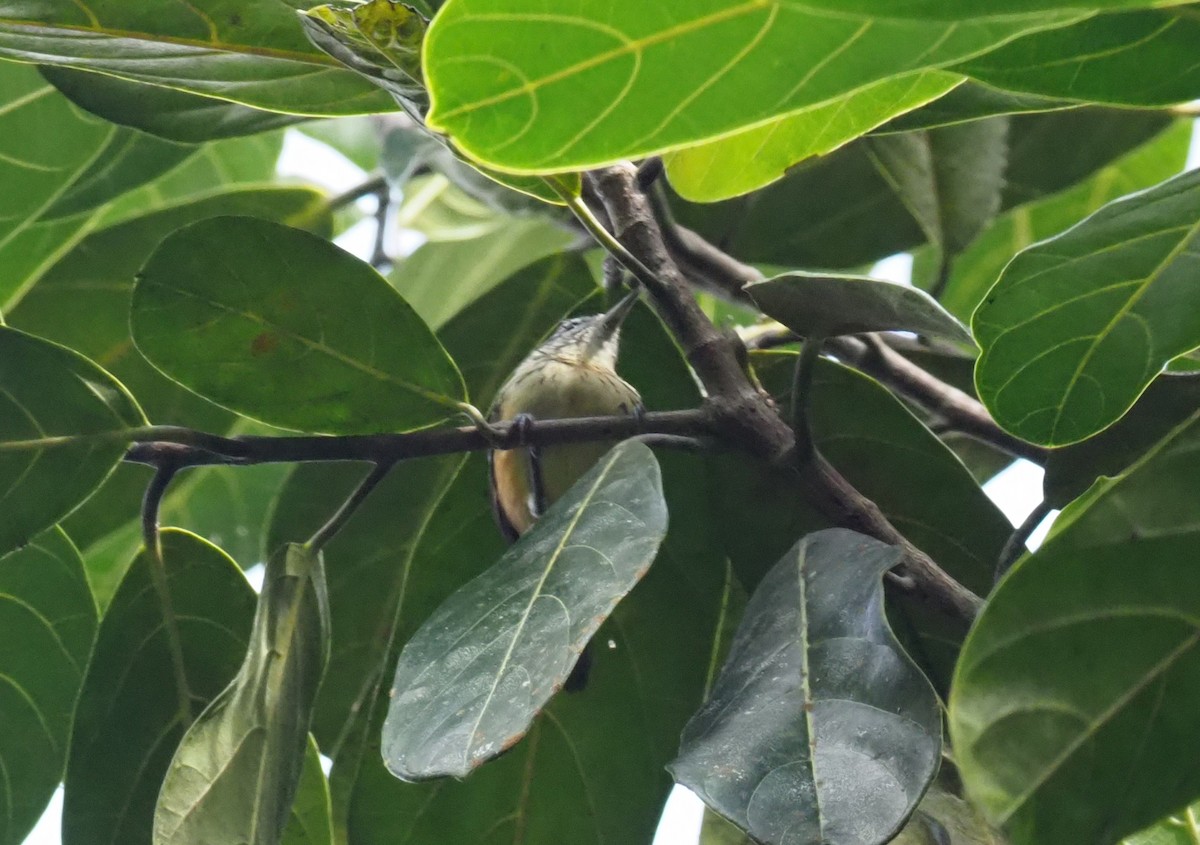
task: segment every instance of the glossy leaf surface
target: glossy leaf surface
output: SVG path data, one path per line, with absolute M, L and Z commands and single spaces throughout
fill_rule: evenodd
M 155 589 L 147 555 L 139 554 L 128 570 L 102 620 L 93 657 L 87 671 L 71 741 L 63 816 L 64 845 L 118 845 L 150 841 L 154 806 L 175 747 L 190 723 L 232 678 L 245 650 L 256 596 L 235 563 L 220 550 L 186 532 L 166 530 L 161 534 L 170 607 L 164 605 Z M 176 663 L 175 653 L 183 654 L 183 664 Z
M 1033 29 L 1071 20 L 1069 16 L 988 17 L 949 23 L 919 22 L 852 12 L 831 16 L 790 4 L 709 0 L 659 8 L 653 16 L 631 0 L 600 6 L 582 6 L 550 15 L 533 0 L 452 0 L 441 9 L 427 35 L 424 64 L 433 105 L 427 119 L 431 128 L 448 133 L 470 157 L 511 172 L 556 172 L 587 169 L 611 161 L 675 149 L 783 117 L 886 78 L 959 61 Z
M 78 552 L 61 528 L 52 528 L 18 551 L 0 558 L 0 626 L 4 632 L 4 647 L 0 649 L 0 766 L 6 787 L 0 797 L 0 844 L 20 845 L 40 816 L 62 778 L 76 701 L 96 633 L 97 615 Z
M 676 780 L 697 792 L 705 802 L 767 845 L 882 845 L 894 836 L 913 811 L 937 769 L 941 747 L 941 724 L 936 694 L 889 630 L 882 609 L 882 575 L 900 560 L 898 550 L 844 529 L 831 529 L 804 537 L 762 580 L 748 604 L 727 659 L 709 699 L 684 730 L 679 757 L 669 766 Z
M 385 762 L 396 775 L 412 781 L 445 774 L 464 776 L 486 759 L 496 756 L 523 736 L 535 715 L 566 678 L 583 646 L 623 596 L 644 576 L 666 531 L 666 515 L 658 466 L 647 446 L 632 441 L 618 445 L 572 487 L 499 562 L 448 599 L 407 644 L 399 659 L 383 741 Z
M 970 345 L 972 341 L 969 331 L 926 293 L 914 287 L 862 277 L 791 273 L 747 287 L 747 292 L 766 314 L 804 337 L 822 337 L 880 331 L 908 331 Z
M 328 655 L 328 611 L 323 569 L 319 554 L 299 545 L 288 544 L 270 556 L 244 661 L 232 683 L 222 691 L 187 730 L 165 775 L 154 817 L 154 844 L 206 842 L 245 842 L 251 845 L 276 845 L 283 833 L 301 776 L 313 704 Z
M 289 2 L 203 0 L 181 5 L 162 0 L 134 3 L 117 0 L 44 3 L 37 0 L 19 0 L 6 4 L 0 23 L 0 57 L 86 69 L 266 108 L 305 114 L 350 114 L 391 109 L 390 98 L 363 79 L 338 65 L 307 42 L 294 11 L 307 3 Z
M 883 80 L 827 102 L 786 117 L 736 133 L 722 139 L 683 149 L 665 156 L 664 161 L 673 189 L 686 199 L 697 202 L 712 202 L 748 193 L 783 177 L 790 168 L 806 158 L 825 154 L 876 127 L 890 118 L 918 107 L 940 96 L 961 83 L 961 77 L 940 71 L 921 71 L 916 73 Z
M 970 795 L 994 823 L 1005 825 L 1016 845 L 1070 841 L 1113 842 L 1181 808 L 1200 791 L 1196 770 L 1162 764 L 1200 741 L 1191 703 L 1200 684 L 1200 639 L 1195 621 L 1200 614 L 1200 572 L 1194 564 L 1200 532 L 1193 509 L 1200 492 L 1200 417 L 1194 416 L 1122 477 L 1102 483 L 1060 516 L 1049 539 L 1036 553 L 1020 562 L 998 586 L 964 646 L 950 703 L 950 727 L 957 759 Z
M 139 349 L 156 367 L 200 395 L 260 421 L 286 428 L 344 434 L 422 428 L 450 416 L 465 395 L 460 374 L 426 325 L 371 267 L 325 240 L 296 229 L 250 217 L 221 217 L 195 223 L 168 236 L 148 259 L 133 292 L 130 328 Z
M 1193 170 L 1143 193 L 1113 202 L 1073 229 L 1026 250 L 1015 257 L 973 317 L 973 330 L 983 350 L 975 374 L 980 396 L 999 424 L 1020 437 L 1048 445 L 1067 445 L 1092 435 L 1118 420 L 1170 359 L 1200 345 L 1200 289 L 1193 283 L 1200 261 L 1196 243 L 1200 222 L 1200 174 Z
M 21 546 L 71 512 L 98 487 L 120 460 L 127 444 L 110 434 L 146 424 L 141 411 L 126 389 L 108 373 L 76 352 L 11 328 L 0 326 L 0 445 L 60 436 L 84 435 L 78 441 L 49 446 L 0 451 L 0 507 L 5 517 L 0 523 L 0 552 L 5 553 Z

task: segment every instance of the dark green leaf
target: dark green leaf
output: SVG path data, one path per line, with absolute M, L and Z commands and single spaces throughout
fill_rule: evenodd
M 997 87 L 1055 97 L 1132 106 L 1169 106 L 1200 97 L 1200 66 L 1196 61 L 1196 45 L 1200 40 L 1200 22 L 1192 8 L 1180 11 L 1149 9 L 1091 17 L 1069 27 L 1028 35 L 954 68 Z
M 299 782 L 287 824 L 280 839 L 280 845 L 333 845 L 333 835 L 329 784 L 322 769 L 318 746 L 313 738 L 309 735 Z
M 971 797 L 993 822 L 1006 827 L 1017 845 L 1069 842 L 1111 843 L 1177 810 L 1200 793 L 1200 770 L 1176 763 L 1180 750 L 1196 747 L 1200 736 L 1192 705 L 1200 679 L 1200 641 L 1195 620 L 1200 614 L 1200 569 L 1194 565 L 1200 536 L 1194 505 L 1200 496 L 1200 418 L 1197 414 L 1122 477 L 1102 484 L 1060 516 L 1052 535 L 1036 553 L 1017 564 L 993 594 L 964 646 L 950 703 L 950 727 L 956 759 Z
M 135 350 L 129 335 L 129 305 L 135 274 L 161 239 L 182 225 L 219 214 L 243 214 L 275 219 L 327 232 L 331 222 L 321 194 L 304 188 L 262 188 L 254 190 L 228 191 L 147 214 L 91 234 L 52 267 L 7 316 L 11 325 L 78 350 L 109 370 L 136 394 L 149 416 L 157 423 L 187 425 L 213 432 L 227 431 L 234 416 L 185 390 L 153 369 Z M 148 478 L 146 469 L 123 464 L 110 478 L 101 495 L 91 498 L 66 527 L 85 551 L 96 539 L 133 519 Z M 129 541 L 120 545 L 109 559 L 116 568 L 116 578 L 139 544 L 138 528 L 131 528 Z
M 0 524 L 0 554 L 18 548 L 74 510 L 100 485 L 119 461 L 128 444 L 110 435 L 147 423 L 131 394 L 107 372 L 74 351 L 8 327 L 0 326 L 0 445 L 0 510 L 5 514 Z M 14 442 L 74 435 L 84 436 L 81 440 L 50 446 L 11 448 Z
M 903 0 L 899 3 L 894 0 L 815 0 L 808 5 L 813 7 L 838 12 L 850 10 L 863 13 L 885 14 L 907 19 L 930 19 L 939 21 L 969 19 L 985 14 L 990 15 L 1000 15 L 1061 10 L 1103 10 L 1141 7 L 1153 4 L 1153 0 L 993 0 L 987 4 L 963 3 L 958 0 Z
M 119 129 L 111 134 L 106 145 L 89 165 L 43 214 L 43 219 L 69 216 L 92 209 L 160 176 L 175 167 L 196 152 L 196 148 L 167 141 L 130 129 Z
M 999 424 L 1022 438 L 1049 445 L 1064 445 L 1084 439 L 1118 420 L 1170 359 L 1200 345 L 1200 289 L 1193 282 L 1196 264 L 1195 244 L 1200 223 L 1200 173 L 1193 170 L 1146 192 L 1109 204 L 1081 224 L 1055 238 L 1030 247 L 1016 256 L 973 317 L 973 330 L 983 350 L 975 370 L 979 394 Z
M 460 374 L 426 325 L 370 266 L 317 236 L 271 222 L 247 217 L 219 217 L 192 224 L 169 235 L 148 259 L 132 295 L 131 330 L 138 348 L 160 371 L 206 398 L 268 424 L 301 430 L 348 434 L 426 427 L 450 416 L 465 393 Z
M 1191 845 L 1200 840 L 1200 801 L 1186 808 L 1182 812 L 1164 819 L 1150 828 L 1123 840 L 1122 845 Z
M 866 332 L 902 330 L 970 345 L 974 344 L 969 331 L 925 292 L 910 286 L 862 277 L 790 273 L 748 287 L 747 292 L 766 314 L 805 337 L 828 337 Z
M 953 125 L 988 117 L 1034 112 L 1051 111 L 1075 107 L 1079 104 L 1072 101 L 1049 98 L 1000 90 L 972 81 L 967 81 L 925 106 L 897 117 L 875 131 L 876 134 L 932 129 L 941 126 Z
M 1177 121 L 1173 127 L 1099 169 L 1070 189 L 1038 201 L 1021 206 L 998 218 L 957 258 L 940 302 L 951 312 L 967 320 L 1017 251 L 1065 230 L 1108 202 L 1126 194 L 1154 185 L 1178 173 L 1183 167 L 1192 134 L 1191 122 Z M 1021 202 L 1024 196 L 1040 196 L 1046 181 L 1042 176 L 1014 163 L 1009 169 L 1008 191 L 1013 202 Z M 1122 126 L 1130 128 L 1131 120 L 1093 123 L 1098 132 L 1085 138 L 1101 144 L 1123 135 Z M 1049 163 L 1064 171 L 1071 169 L 1078 160 L 1072 156 L 1053 154 L 1045 143 L 1035 142 L 1031 139 L 1024 147 L 1045 152 Z M 1073 138 L 1076 131 L 1085 129 L 1089 119 L 1059 128 Z M 1033 165 L 1034 155 L 1022 154 L 1020 160 Z M 1141 133 L 1132 133 L 1123 143 L 1133 142 Z M 1048 115 L 1041 125 L 1047 130 L 1052 129 Z
M 188 4 L 130 3 L 120 0 L 45 3 L 38 0 L 16 0 L 6 5 L 0 24 L 0 57 L 84 69 L 275 110 L 312 115 L 354 114 L 391 109 L 390 98 L 361 77 L 341 67 L 308 43 L 294 11 L 306 2 L 266 2 L 262 0 L 194 0 Z
M 319 553 L 291 543 L 274 552 L 268 563 L 245 658 L 233 682 L 216 697 L 185 733 L 165 775 L 155 812 L 153 840 L 156 845 L 241 841 L 253 845 L 276 845 L 283 833 L 301 776 L 312 709 L 328 656 L 328 611 L 323 569 Z
M 570 489 L 500 561 L 447 600 L 406 645 L 397 666 L 383 742 L 385 763 L 398 776 L 412 780 L 451 774 L 462 777 L 521 738 L 540 709 L 565 680 L 584 645 L 617 603 L 647 571 L 667 527 L 658 466 L 647 446 L 628 441 L 616 447 Z
M 95 635 L 97 615 L 77 549 L 57 526 L 40 535 L 21 550 L 0 558 L 0 627 L 3 631 L 4 648 L 0 650 L 0 674 L 6 692 L 0 696 L 0 762 L 5 788 L 0 797 L 0 844 L 19 845 L 37 821 L 62 778 L 75 705 Z
M 573 8 L 550 18 L 533 0 L 451 0 L 438 12 L 426 39 L 424 62 L 432 102 L 428 126 L 448 134 L 470 157 L 513 173 L 580 171 L 609 162 L 683 147 L 783 117 L 890 77 L 941 66 L 983 52 L 1023 33 L 1073 20 L 1073 14 L 980 18 L 952 23 L 916 21 L 854 13 L 824 14 L 786 3 L 738 3 L 733 0 L 699 0 L 646 15 L 644 5 L 634 2 Z
M 106 120 L 176 142 L 195 143 L 252 134 L 293 124 L 304 117 L 252 108 L 222 99 L 202 96 L 184 91 L 66 67 L 43 66 L 41 74 L 75 104 Z
M 899 832 L 937 771 L 941 750 L 941 720 L 936 693 L 893 636 L 883 615 L 883 574 L 900 560 L 900 550 L 844 529 L 832 529 L 804 537 L 762 580 L 751 599 L 710 698 L 684 730 L 679 757 L 668 766 L 677 781 L 697 792 L 710 806 L 767 845 L 883 845 Z
M 155 588 L 148 556 L 141 553 L 129 568 L 100 625 L 96 646 L 85 679 L 71 739 L 63 816 L 63 842 L 67 845 L 124 845 L 149 842 L 156 798 L 176 745 L 193 718 L 231 680 L 244 654 L 256 597 L 235 563 L 219 550 L 187 532 L 167 530 L 161 533 L 170 609 L 163 604 Z M 184 663 L 175 662 L 173 641 L 177 643 Z
M 668 154 L 664 160 L 672 186 L 681 195 L 694 202 L 712 202 L 748 193 L 783 177 L 797 163 L 812 156 L 823 155 L 867 132 L 889 118 L 922 105 L 960 84 L 961 77 L 940 71 L 927 70 L 885 79 L 827 102 L 723 138 Z
M 874 137 L 869 144 L 871 154 L 932 245 L 948 260 L 962 251 L 999 210 L 1008 158 L 1008 120 L 1002 117 L 911 133 Z
M 1060 508 L 1082 493 L 1100 476 L 1116 476 L 1125 470 L 1153 445 L 1200 408 L 1200 375 L 1164 375 L 1155 379 L 1126 415 L 1099 435 L 1071 446 L 1052 451 L 1047 462 L 1043 486 L 1044 496 L 1051 505 Z

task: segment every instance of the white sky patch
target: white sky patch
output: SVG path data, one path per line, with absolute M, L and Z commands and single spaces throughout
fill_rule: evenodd
M 908 285 L 912 284 L 911 280 L 914 260 L 912 255 L 907 253 L 901 253 L 881 260 L 874 265 L 871 271 L 871 277 Z

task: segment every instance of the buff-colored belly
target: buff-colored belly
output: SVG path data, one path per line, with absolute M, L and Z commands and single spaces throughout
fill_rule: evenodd
M 637 391 L 609 370 L 548 362 L 532 373 L 517 374 L 503 392 L 505 399 L 494 415 L 494 419 L 511 419 L 522 413 L 531 415 L 535 420 L 625 414 L 633 413 L 640 401 Z M 493 479 L 497 487 L 498 504 L 517 533 L 525 533 L 534 520 L 530 463 L 524 449 L 495 452 L 492 463 Z M 612 441 L 546 447 L 541 450 L 542 483 L 547 506 L 559 498 L 613 446 Z

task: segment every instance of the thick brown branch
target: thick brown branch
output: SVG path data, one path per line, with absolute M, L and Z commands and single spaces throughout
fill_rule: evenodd
M 778 465 L 793 464 L 796 445 L 793 433 L 768 400 L 752 384 L 738 361 L 736 341 L 721 334 L 698 306 L 683 274 L 673 259 L 649 199 L 639 187 L 633 166 L 611 167 L 594 174 L 588 182 L 606 210 L 616 238 L 638 265 L 627 267 L 641 278 L 665 324 L 681 345 L 708 394 L 715 424 L 723 437 Z M 904 548 L 903 582 L 924 599 L 957 618 L 972 619 L 983 602 L 936 566 L 931 559 L 900 534 L 873 502 L 862 495 L 818 454 L 800 464 L 800 478 L 808 499 L 832 522 Z M 725 286 L 731 290 L 739 288 L 746 278 Z

